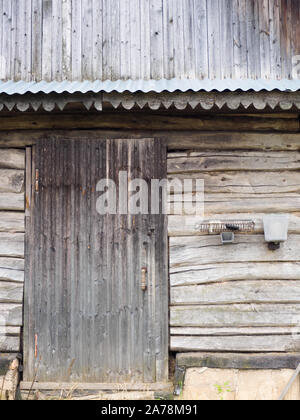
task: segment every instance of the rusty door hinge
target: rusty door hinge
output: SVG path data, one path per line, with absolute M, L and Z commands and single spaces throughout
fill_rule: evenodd
M 36 169 L 35 174 L 35 191 L 38 192 L 39 192 L 39 171 L 40 170 Z
M 36 333 L 35 338 L 35 348 L 34 350 L 35 358 L 37 358 L 38 352 L 38 336 Z
M 141 288 L 144 293 L 147 289 L 147 282 L 146 278 L 147 272 L 147 268 L 143 267 L 145 268 L 142 268 L 142 273 L 141 284 Z

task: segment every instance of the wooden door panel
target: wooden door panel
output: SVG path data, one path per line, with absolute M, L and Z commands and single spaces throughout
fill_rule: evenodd
M 117 182 L 120 170 L 129 172 L 129 180 L 140 176 L 150 182 L 152 178 L 164 178 L 166 170 L 166 151 L 164 145 L 156 139 L 132 140 L 69 141 L 62 139 L 46 139 L 35 146 L 32 188 L 32 206 L 27 224 L 26 241 L 27 252 L 25 292 L 25 326 L 24 333 L 25 381 L 32 381 L 38 367 L 38 380 L 50 382 L 106 382 L 117 383 L 162 381 L 167 380 L 168 344 L 167 232 L 165 215 L 126 215 L 118 214 L 101 216 L 96 210 L 97 197 L 101 194 L 96 191 L 97 183 L 106 176 Z M 141 288 L 142 267 L 147 267 L 148 289 L 144 292 Z

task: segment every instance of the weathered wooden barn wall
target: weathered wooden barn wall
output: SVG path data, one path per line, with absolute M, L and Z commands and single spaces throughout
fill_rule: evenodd
M 222 248 L 216 237 L 196 236 L 195 222 L 189 218 L 184 220 L 175 216 L 169 218 L 169 233 L 171 237 L 171 277 L 172 291 L 181 288 L 185 296 L 191 296 L 190 292 L 194 286 L 198 287 L 196 298 L 200 300 L 192 305 L 193 312 L 189 312 L 196 323 L 203 319 L 207 326 L 180 321 L 175 326 L 172 320 L 172 339 L 183 336 L 182 331 L 197 339 L 203 334 L 213 341 L 202 341 L 210 349 L 232 348 L 261 351 L 265 348 L 279 351 L 292 349 L 296 341 L 292 341 L 292 335 L 298 331 L 299 297 L 300 262 L 298 254 L 300 231 L 299 161 L 300 137 L 298 133 L 279 132 L 255 132 L 256 122 L 252 132 L 223 132 L 188 130 L 186 122 L 180 130 L 146 131 L 146 122 L 143 130 L 133 130 L 134 121 L 128 120 L 121 137 L 140 138 L 155 136 L 167 139 L 169 150 L 169 173 L 173 175 L 205 176 L 207 183 L 207 218 L 233 217 L 238 214 L 243 218 L 252 217 L 256 222 L 255 234 L 238 237 L 236 245 Z M 47 126 L 56 120 L 50 114 L 48 123 L 44 119 L 32 122 L 29 114 L 27 130 L 16 131 L 11 127 L 0 133 L 0 144 L 2 153 L 9 147 L 23 147 L 34 143 L 45 137 L 48 128 L 53 128 L 52 135 L 74 138 L 120 138 L 116 120 L 112 127 L 116 131 L 106 130 L 112 120 L 102 117 L 95 126 L 104 130 L 55 131 L 56 126 Z M 282 250 L 274 253 L 269 252 L 263 238 L 262 214 L 273 211 L 290 212 L 290 238 Z M 24 200 L 20 193 L 10 196 L 6 194 L 3 206 L 22 212 Z M 201 288 L 203 282 L 210 303 L 215 288 L 213 305 L 202 305 Z M 182 314 L 186 305 L 172 305 L 171 314 Z M 282 114 L 287 126 L 298 119 L 288 114 Z M 180 268 L 172 266 L 172 258 L 187 258 L 187 264 L 179 260 Z M 198 345 L 187 343 L 186 347 L 199 349 Z M 202 269 L 207 271 L 203 278 L 198 276 Z M 86 117 L 86 125 L 81 127 L 88 129 L 90 122 Z M 226 299 L 220 302 L 221 290 Z M 233 338 L 228 345 L 226 335 Z M 238 119 L 234 127 L 239 130 Z M 29 129 L 36 126 L 38 130 L 34 131 Z M 15 259 L 18 264 L 22 263 L 21 259 Z M 209 270 L 211 264 L 217 268 Z M 171 348 L 176 348 L 173 340 Z M 220 338 L 220 332 L 226 336 Z M 222 180 L 221 172 L 226 179 Z
M 9 149 L 5 148 L 0 150 L 0 353 L 20 352 L 20 332 L 22 324 L 22 309 L 24 274 L 24 203 L 25 159 L 25 149 Z
M 254 234 L 237 234 L 235 244 L 223 246 L 219 235 L 202 235 L 199 228 L 201 220 L 194 217 L 175 215 L 169 216 L 171 307 L 170 323 L 171 327 L 171 349 L 175 351 L 269 352 L 291 352 L 300 350 L 300 258 L 299 254 L 300 238 L 300 170 L 299 149 L 293 150 L 282 141 L 280 151 L 276 150 L 279 145 L 269 143 L 269 147 L 252 144 L 251 136 L 243 135 L 235 145 L 229 141 L 222 141 L 222 135 L 210 136 L 210 141 L 194 143 L 194 150 L 170 153 L 168 157 L 168 177 L 205 179 L 205 219 L 213 221 L 224 220 L 254 220 L 256 224 Z M 290 213 L 290 228 L 288 241 L 277 252 L 270 251 L 264 239 L 262 218 L 265 213 Z M 183 199 L 172 194 L 169 199 L 175 202 Z
M 0 34 L 1 78 L 5 80 L 62 80 L 109 79 L 214 78 L 261 78 L 272 79 L 292 77 L 292 57 L 300 54 L 300 5 L 298 0 L 73 0 L 0 0 L 0 23 L 2 27 Z

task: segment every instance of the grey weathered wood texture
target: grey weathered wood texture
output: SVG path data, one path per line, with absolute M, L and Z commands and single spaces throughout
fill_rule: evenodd
M 22 325 L 22 310 L 23 294 L 24 272 L 24 238 L 25 226 L 24 221 L 25 161 L 25 149 L 0 149 L 0 359 L 3 352 L 20 352 L 20 328 Z
M 20 331 L 18 330 L 19 331 L 15 334 L 17 335 L 0 335 L 0 345 L 3 352 L 8 352 L 6 353 L 13 352 L 17 351 L 15 350 L 20 348 Z
M 7 212 L 3 211 L 1 214 L 0 221 L 0 232 L 20 233 L 25 231 L 24 216 L 23 212 L 17 213 L 19 212 Z
M 0 255 L 4 257 L 20 258 L 24 258 L 24 234 L 22 233 L 13 234 L 11 233 L 2 233 L 1 231 L 0 236 Z
M 0 192 L 4 193 L 5 192 L 20 193 L 22 190 L 24 186 L 24 170 L 14 170 L 0 169 Z
M 246 152 L 242 151 L 236 152 L 225 152 L 227 151 L 216 154 L 212 152 L 196 152 L 176 154 L 169 154 L 168 161 L 168 174 L 176 173 L 174 174 L 182 173 L 187 174 L 201 172 L 228 171 L 229 168 L 232 171 L 254 171 L 271 172 L 273 167 L 278 171 L 292 171 L 300 169 L 300 153 L 280 152 Z
M 190 337 L 186 336 L 171 336 L 171 348 L 176 351 L 216 351 L 245 352 L 249 353 L 254 352 L 268 352 L 271 348 L 273 352 L 294 352 L 299 351 L 300 341 L 300 334 L 296 337 L 291 335 L 289 336 L 277 336 L 274 334 L 271 336 L 245 336 L 215 337 L 198 337 L 194 336 Z
M 166 146 L 158 139 L 67 141 L 49 138 L 35 145 L 32 172 L 33 180 L 32 185 L 33 191 L 26 235 L 25 323 L 24 336 L 25 380 L 33 380 L 35 369 L 40 358 L 38 381 L 93 382 L 97 383 L 162 382 L 168 378 L 168 295 L 167 272 L 167 231 L 166 216 L 128 215 L 121 214 L 101 216 L 96 211 L 97 198 L 102 194 L 96 191 L 97 182 L 107 177 L 117 181 L 119 170 L 128 171 L 128 178 L 144 177 L 148 182 L 152 178 L 162 178 L 166 176 Z M 142 267 L 147 267 L 147 291 L 143 292 L 141 288 Z M 35 175 L 37 169 L 39 174 L 39 192 L 35 191 Z
M 21 169 L 25 170 L 25 154 L 23 150 L 15 149 L 4 149 L 1 151 L 0 158 L 0 164 L 1 170 L 6 169 L 16 169 L 20 170 Z
M 173 306 L 171 309 L 171 326 L 182 327 L 232 327 L 233 325 L 237 327 L 260 327 L 264 326 L 273 327 L 279 326 L 286 327 L 294 326 L 296 332 L 299 321 L 299 304 L 269 304 L 247 304 L 225 305 L 203 305 L 181 306 Z M 266 336 L 265 341 L 269 340 Z
M 172 113 L 168 114 L 164 112 L 149 113 L 145 112 L 135 112 L 125 113 L 119 110 L 117 111 L 110 108 L 108 112 L 100 113 L 92 110 L 87 114 L 82 112 L 70 113 L 56 112 L 52 114 L 40 112 L 32 112 L 8 115 L 4 113 L 0 115 L 0 131 L 2 137 L 8 131 L 15 131 L 16 129 L 29 130 L 33 128 L 38 129 L 67 130 L 97 129 L 118 130 L 158 130 L 163 130 L 165 137 L 171 130 L 184 131 L 190 130 L 196 132 L 216 131 L 225 132 L 238 131 L 243 132 L 255 131 L 265 133 L 277 132 L 298 133 L 300 129 L 298 114 L 295 113 L 291 118 L 285 118 L 280 114 L 273 118 L 266 116 L 266 114 L 256 115 L 231 115 L 230 117 L 223 115 L 218 116 L 204 115 L 182 113 L 180 116 Z M 120 104 L 120 98 L 116 103 Z
M 5 304 L 1 304 L 0 309 L 1 321 L 3 321 L 4 327 L 5 325 L 4 329 L 5 331 L 7 327 L 13 326 L 11 327 L 20 327 L 24 324 L 22 324 L 23 320 L 22 321 L 23 313 L 23 304 L 5 303 Z M 19 351 L 19 348 L 18 348 L 13 350 L 16 351 L 14 352 Z
M 218 132 L 220 131 L 209 132 L 191 131 L 190 128 L 186 131 L 181 132 L 174 130 L 163 131 L 162 127 L 157 131 L 152 131 L 145 125 L 142 130 L 137 130 L 127 129 L 122 131 L 122 138 L 130 138 L 137 139 L 150 137 L 154 135 L 165 140 L 170 151 L 187 150 L 215 151 L 217 148 L 221 151 L 231 151 L 235 149 L 246 151 L 288 151 L 298 151 L 300 139 L 299 133 L 258 133 L 249 131 L 245 133 L 236 131 L 237 127 L 233 131 L 227 132 Z M 1 132 L 0 141 L 0 148 L 3 149 L 9 147 L 24 147 L 34 145 L 45 137 L 45 130 L 41 129 L 37 130 L 28 129 L 20 131 L 5 131 Z M 83 130 L 75 130 L 70 127 L 59 130 L 54 130 L 51 135 L 72 139 L 96 139 L 100 137 L 119 139 L 121 131 L 108 129 L 92 129 L 87 120 L 86 128 Z M 47 117 L 53 120 L 53 115 Z M 73 114 L 72 118 L 74 122 L 75 117 Z
M 22 193 L 0 193 L 0 211 L 9 211 L 24 212 L 24 192 Z
M 180 152 L 170 152 L 168 156 L 168 172 L 170 179 L 179 178 L 203 179 L 205 192 L 205 220 L 198 217 L 180 215 L 178 207 L 169 217 L 170 271 L 171 302 L 170 317 L 172 350 L 186 352 L 299 352 L 300 348 L 300 270 L 299 247 L 300 243 L 299 216 L 299 149 L 281 139 L 271 138 L 268 146 L 257 137 L 251 148 L 250 137 L 208 135 L 199 143 L 187 140 Z M 254 220 L 256 229 L 251 233 L 236 234 L 235 244 L 222 247 L 219 235 L 208 235 L 201 232 L 200 225 L 205 221 Z M 282 245 L 280 250 L 273 252 L 269 250 L 263 236 L 263 216 L 268 213 L 290 213 L 289 240 Z M 169 198 L 170 203 L 182 203 L 182 195 L 170 193 Z M 194 185 L 186 196 L 188 201 L 192 200 L 196 190 Z
M 267 354 L 263 353 L 250 354 L 236 353 L 205 353 L 178 353 L 176 356 L 176 361 L 178 366 L 188 368 L 202 367 L 213 368 L 228 369 L 255 370 L 266 369 L 270 370 L 275 369 L 295 369 L 299 364 L 300 356 L 299 358 L 299 353 L 290 353 L 286 354 L 278 353 L 271 353 Z
M 234 281 L 253 280 L 253 281 L 260 280 L 274 280 L 275 278 L 278 280 L 300 280 L 300 262 L 280 262 L 276 261 L 263 263 L 264 262 L 250 262 L 246 262 L 194 265 L 191 268 L 187 270 L 186 266 L 170 268 L 171 278 L 171 287 L 181 286 L 219 283 L 221 278 L 222 283 L 229 281 L 236 282 Z
M 299 30 L 299 6 L 297 1 L 277 0 L 264 0 L 264 8 L 261 0 L 248 0 L 244 2 L 229 0 L 150 0 L 100 0 L 96 1 L 78 0 L 0 0 L 2 33 L 0 37 L 1 77 L 5 80 L 97 80 L 183 78 L 264 78 L 268 79 L 289 78 L 293 76 L 292 57 L 299 54 L 300 35 Z
M 196 265 L 205 264 L 233 263 L 266 262 L 299 262 L 299 257 L 297 250 L 299 243 L 300 235 L 290 235 L 288 241 L 282 245 L 280 250 L 276 253 L 269 250 L 264 241 L 264 235 L 236 235 L 235 243 L 226 247 L 220 244 L 221 239 L 219 235 L 209 235 L 198 237 L 189 237 L 171 238 L 170 243 L 170 264 L 172 268 L 182 267 L 186 267 L 190 268 Z
M 207 194 L 218 194 L 222 201 L 225 201 L 227 196 L 226 193 L 232 194 L 233 198 L 235 193 L 237 197 L 252 198 L 252 200 L 258 200 L 261 194 L 269 195 L 269 198 L 275 197 L 280 197 L 279 193 L 290 193 L 290 196 L 299 199 L 300 172 L 294 171 L 277 171 L 273 168 L 272 172 L 244 171 L 233 171 L 229 165 L 227 170 L 223 171 L 209 172 L 202 172 L 199 176 L 199 173 L 176 174 L 176 178 L 183 179 L 187 178 L 192 179 L 203 179 L 205 184 L 205 190 Z M 193 190 L 185 192 L 195 192 L 195 188 Z
M 171 327 L 171 334 L 175 336 L 196 336 L 200 337 L 207 336 L 217 337 L 228 336 L 263 336 L 274 335 L 283 336 L 290 335 L 294 333 L 296 334 L 296 327 L 221 327 L 217 328 L 209 327 Z
M 23 285 L 22 283 L 16 284 L 11 283 L 13 282 L 6 282 L 2 281 L 0 284 L 0 303 L 23 303 Z
M 220 283 L 209 285 L 185 286 L 173 288 L 171 295 L 171 304 L 186 305 L 201 304 L 199 305 L 220 304 L 258 303 L 270 302 L 279 303 L 291 302 L 300 303 L 300 281 L 265 281 L 259 280 L 257 281 L 249 281 Z

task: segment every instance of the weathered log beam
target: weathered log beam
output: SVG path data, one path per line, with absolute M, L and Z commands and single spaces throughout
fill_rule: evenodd
M 205 194 L 203 199 L 201 195 L 199 199 L 204 201 L 204 217 L 207 219 L 219 220 L 219 215 L 234 213 L 241 213 L 239 218 L 244 219 L 243 213 L 280 213 L 295 213 L 300 212 L 300 194 L 291 193 L 287 194 L 227 194 L 217 193 L 215 194 Z M 169 215 L 175 215 L 188 216 L 195 212 L 194 207 L 191 207 L 191 203 L 195 202 L 195 196 L 188 193 L 184 197 L 184 204 L 182 195 L 180 194 L 169 196 Z
M 16 258 L 12 258 L 0 257 L 0 269 L 7 270 L 12 270 L 23 271 L 24 273 L 24 259 Z M 5 279 L 6 278 L 2 279 L 5 280 Z
M 176 174 L 168 177 L 171 181 L 172 179 L 187 180 L 204 180 L 204 189 L 207 194 L 212 193 L 219 193 L 223 194 L 227 193 L 232 194 L 260 194 L 293 193 L 300 193 L 300 172 L 296 171 L 281 171 L 264 172 L 242 171 L 231 171 L 228 167 L 226 172 L 221 172 L 187 173 Z M 195 193 L 198 186 L 196 182 L 191 183 L 190 187 L 186 186 L 185 193 Z M 201 184 L 199 184 L 199 188 L 203 188 Z M 226 195 L 223 200 L 225 201 Z
M 2 335 L 0 331 L 0 352 L 9 352 L 7 353 L 14 352 L 19 352 L 20 350 L 20 336 L 14 336 L 6 335 Z
M 278 353 L 260 354 L 249 354 L 229 353 L 225 354 L 217 353 L 178 353 L 176 356 L 176 362 L 179 367 L 192 368 L 200 368 L 204 367 L 211 368 L 229 369 L 250 370 L 267 370 L 290 369 L 296 369 L 300 362 L 300 353 L 292 353 L 282 354 Z
M 241 116 L 235 117 L 231 116 L 225 117 L 198 115 L 181 116 L 138 113 L 115 113 L 78 113 L 74 114 L 62 113 L 36 114 L 38 113 L 9 114 L 5 116 L 0 116 L 0 123 L 1 131 L 23 129 L 27 130 L 38 129 L 110 129 L 130 129 L 165 130 L 230 131 L 234 130 L 245 131 L 263 131 L 298 132 L 300 127 L 298 118 L 278 118 L 274 119 L 261 117 Z
M 296 336 L 251 336 L 211 337 L 183 336 L 171 336 L 170 341 L 170 345 L 171 351 L 189 351 L 236 352 L 300 352 L 300 335 Z
M 222 277 L 220 277 L 220 283 L 208 285 L 186 286 L 171 288 L 171 305 L 201 305 L 253 303 L 300 303 L 300 281 L 286 281 L 282 280 L 266 281 L 238 281 L 227 283 L 222 283 Z M 1 282 L 0 284 L 0 302 L 1 300 Z
M 25 207 L 24 198 L 24 193 L 17 194 L 15 193 L 1 193 L 0 191 L 0 211 L 24 211 Z
M 10 282 L 2 281 L 0 281 L 0 304 L 3 303 L 22 303 L 23 301 L 23 284 L 18 284 Z
M 3 149 L 0 154 L 0 168 L 3 169 L 17 169 L 21 170 L 21 169 L 25 170 L 25 152 L 24 150 L 12 149 Z
M 170 335 L 175 336 L 215 336 L 219 337 L 226 336 L 259 336 L 280 335 L 284 336 L 296 334 L 298 330 L 294 327 L 246 327 L 242 328 L 234 327 L 217 328 L 195 327 L 172 327 L 170 330 Z M 300 329 L 299 332 L 300 335 Z
M 240 218 L 244 219 L 243 214 L 251 212 L 256 213 L 279 213 L 300 212 L 300 197 L 287 195 L 286 197 L 281 197 L 261 195 L 253 195 L 253 197 L 233 197 L 217 194 L 206 194 L 204 198 L 204 217 L 216 220 L 219 220 L 219 214 L 240 213 Z M 188 216 L 194 212 L 194 208 L 189 203 L 187 195 L 185 196 L 187 205 L 182 205 L 181 198 L 177 197 L 174 198 L 175 204 L 170 203 L 169 215 L 183 215 Z
M 18 212 L 6 212 L 2 211 L 1 213 L 0 211 L 0 232 L 4 232 L 21 233 L 25 232 L 25 218 L 24 213 Z
M 171 327 L 252 327 L 293 327 L 299 328 L 299 318 L 300 304 L 237 304 L 235 305 L 214 305 L 210 306 L 206 305 L 192 306 L 171 306 L 170 313 L 170 323 Z
M 24 271 L 15 270 L 9 269 L 5 269 L 0 267 L 0 281 L 13 282 L 20 283 L 24 283 Z
M 24 183 L 25 177 L 24 170 L 4 169 L 0 169 L 0 193 L 21 193 L 24 188 Z
M 254 262 L 299 262 L 299 256 L 298 251 L 300 243 L 300 235 L 290 235 L 288 241 L 282 244 L 281 248 L 275 252 L 269 250 L 262 235 L 237 235 L 234 244 L 225 246 L 221 246 L 221 241 L 219 236 L 187 237 L 170 238 L 170 267 L 173 268 L 198 266 L 201 264 L 208 264 Z
M 1 257 L 24 258 L 24 234 L 22 233 L 6 233 L 0 232 L 0 255 Z
M 168 137 L 168 148 L 170 151 L 179 150 L 220 150 L 259 150 L 272 151 L 300 150 L 300 134 L 289 134 L 285 133 L 279 134 L 274 133 L 260 134 L 248 132 L 249 133 L 240 133 L 232 131 L 234 132 L 224 133 L 220 132 L 210 133 L 193 133 L 182 135 L 181 136 L 177 134 Z
M 172 129 L 167 132 L 160 130 L 149 130 L 147 127 L 143 130 L 131 129 L 119 131 L 117 130 L 73 130 L 72 128 L 68 130 L 28 130 L 0 131 L 0 147 L 22 147 L 29 146 L 48 136 L 55 138 L 59 136 L 65 139 L 74 139 L 87 140 L 103 138 L 141 138 L 158 137 L 166 140 L 169 151 L 180 150 L 201 150 L 206 151 L 210 150 L 229 151 L 235 150 L 254 151 L 258 151 L 263 150 L 268 152 L 273 151 L 300 151 L 300 133 L 263 133 L 243 132 L 238 132 L 236 126 L 232 132 L 197 132 L 188 130 L 182 131 L 176 131 Z
M 296 170 L 300 170 L 300 154 L 296 152 L 265 152 L 225 151 L 219 152 L 202 152 L 180 153 L 170 153 L 168 156 L 168 174 L 193 173 L 198 173 L 216 171 L 262 171 L 266 172 L 275 171 Z
M 251 263 L 247 261 L 243 263 L 223 263 L 208 265 L 173 267 L 170 268 L 170 281 L 171 287 L 217 283 L 221 282 L 250 281 L 260 281 L 264 280 L 273 281 L 274 279 L 279 280 L 285 280 L 289 281 L 296 280 L 300 280 L 300 262 L 280 262 L 276 261 L 268 263 L 254 262 Z
M 22 310 L 23 312 L 22 304 L 13 304 L 1 303 L 0 306 L 0 318 L 6 327 L 10 326 L 15 327 L 23 326 L 22 325 Z

